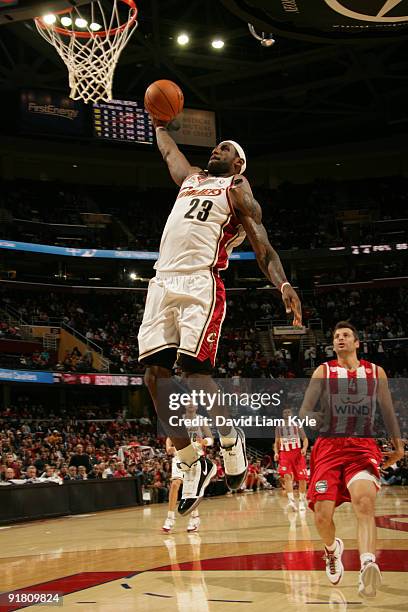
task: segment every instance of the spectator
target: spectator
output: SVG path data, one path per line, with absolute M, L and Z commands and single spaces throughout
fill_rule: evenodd
M 76 447 L 76 454 L 72 455 L 71 460 L 70 458 L 69 466 L 74 466 L 78 468 L 80 466 L 84 466 L 87 473 L 91 470 L 91 466 L 90 459 L 88 454 L 83 452 L 83 447 L 80 443 Z

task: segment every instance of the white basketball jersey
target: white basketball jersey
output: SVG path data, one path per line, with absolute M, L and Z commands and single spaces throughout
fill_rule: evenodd
M 242 243 L 245 237 L 245 232 L 236 217 L 229 201 L 228 193 L 234 177 L 215 177 L 201 173 L 188 176 L 181 186 L 178 196 L 164 228 L 161 240 L 159 258 L 154 267 L 161 272 L 175 272 L 186 273 L 213 268 L 221 270 L 228 268 L 228 258 L 233 248 Z

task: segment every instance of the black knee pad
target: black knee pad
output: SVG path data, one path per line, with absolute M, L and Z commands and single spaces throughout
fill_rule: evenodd
M 189 374 L 211 374 L 213 370 L 210 359 L 208 358 L 202 362 L 195 357 L 180 353 L 178 358 L 177 365 L 185 372 Z
M 172 370 L 174 366 L 175 362 L 177 358 L 177 348 L 166 348 L 140 360 L 140 363 L 146 367 L 151 366 L 156 366 Z

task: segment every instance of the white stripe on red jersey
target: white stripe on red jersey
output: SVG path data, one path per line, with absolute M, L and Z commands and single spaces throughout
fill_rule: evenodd
M 352 437 L 369 437 L 374 435 L 374 426 L 378 378 L 376 365 L 361 359 L 358 369 L 351 371 L 339 365 L 337 359 L 323 364 L 326 374 L 327 382 L 326 387 L 329 412 L 329 420 L 321 430 L 321 433 L 332 435 Z
M 297 449 L 302 447 L 300 435 L 298 426 L 288 426 L 286 425 L 277 427 L 276 431 L 276 435 L 280 441 L 280 451 L 288 451 Z

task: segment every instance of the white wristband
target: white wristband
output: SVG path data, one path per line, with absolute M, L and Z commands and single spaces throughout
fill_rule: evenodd
M 286 285 L 291 286 L 291 284 L 287 281 L 283 283 L 282 284 L 280 288 L 281 293 L 283 293 L 283 289 Z
M 162 130 L 167 131 L 167 129 L 163 126 L 158 126 L 155 128 L 156 132 L 156 134 L 158 130 Z

